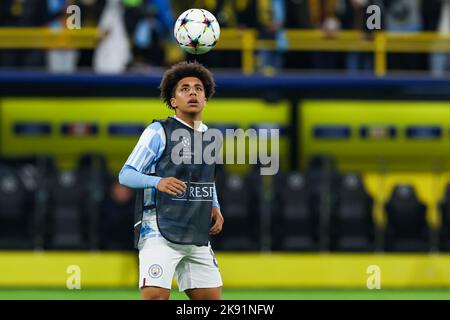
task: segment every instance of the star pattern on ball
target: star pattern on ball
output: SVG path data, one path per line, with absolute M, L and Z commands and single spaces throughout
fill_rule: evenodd
M 174 33 L 175 38 L 179 46 L 189 53 L 194 54 L 202 54 L 208 52 L 217 44 L 220 33 L 220 27 L 218 24 L 217 20 L 211 13 L 206 10 L 200 9 L 190 9 L 181 14 L 177 19 L 176 26 Z

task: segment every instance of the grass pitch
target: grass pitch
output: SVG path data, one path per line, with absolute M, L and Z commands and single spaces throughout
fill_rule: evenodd
M 440 290 L 436 289 L 422 290 L 388 290 L 386 289 L 376 290 L 273 290 L 241 289 L 243 290 L 223 290 L 223 300 L 450 300 L 450 290 Z M 0 300 L 140 300 L 140 292 L 136 289 L 85 289 L 75 290 L 43 289 L 0 289 Z M 172 290 L 170 300 L 187 300 L 186 295 L 175 290 Z

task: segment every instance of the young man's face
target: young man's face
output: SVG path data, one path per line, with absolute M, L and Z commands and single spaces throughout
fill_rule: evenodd
M 178 112 L 187 113 L 198 113 L 202 111 L 205 106 L 207 100 L 205 96 L 205 90 L 202 82 L 198 78 L 194 77 L 187 77 L 180 80 L 177 85 L 175 89 L 174 97 L 170 99 L 171 104 Z

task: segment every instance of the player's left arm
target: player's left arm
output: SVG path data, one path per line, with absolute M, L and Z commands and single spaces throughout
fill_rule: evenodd
M 214 222 L 214 224 L 211 228 L 210 230 L 210 234 L 214 235 L 219 233 L 221 232 L 224 221 L 224 219 L 221 213 L 215 186 L 214 184 L 213 200 L 211 201 L 213 202 L 212 207 L 211 217 Z

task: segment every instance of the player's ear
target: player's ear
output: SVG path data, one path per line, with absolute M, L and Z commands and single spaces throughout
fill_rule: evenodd
M 170 101 L 171 106 L 174 108 L 176 107 L 176 99 L 175 98 L 171 98 Z

